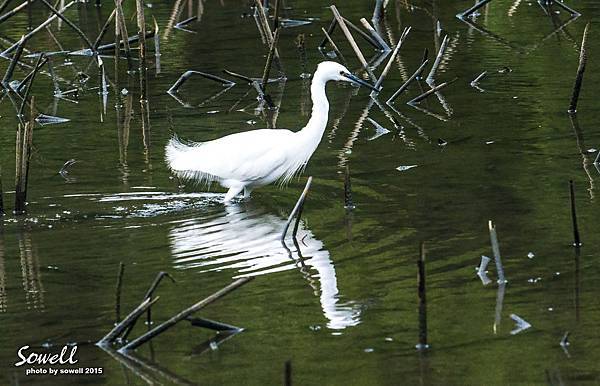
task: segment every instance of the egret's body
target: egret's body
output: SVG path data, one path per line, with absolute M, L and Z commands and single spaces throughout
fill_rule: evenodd
M 225 203 L 243 191 L 246 198 L 250 192 L 257 187 L 266 185 L 278 180 L 286 182 L 304 167 L 318 146 L 327 125 L 329 105 L 325 92 L 326 83 L 331 80 L 342 80 L 363 82 L 352 76 L 344 66 L 334 62 L 323 62 L 318 67 L 311 84 L 312 114 L 306 126 L 297 132 L 284 129 L 262 129 L 232 134 L 209 142 L 185 144 L 173 137 L 166 146 L 166 159 L 170 168 L 181 177 L 211 182 L 216 181 L 221 185 L 229 189 L 225 197 Z

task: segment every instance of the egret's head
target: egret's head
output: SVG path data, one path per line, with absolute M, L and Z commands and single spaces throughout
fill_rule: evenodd
M 319 64 L 316 71 L 315 76 L 319 76 L 326 82 L 331 80 L 336 81 L 343 81 L 355 83 L 366 87 L 373 90 L 378 91 L 374 86 L 354 75 L 344 66 L 338 63 L 331 61 L 324 61 Z

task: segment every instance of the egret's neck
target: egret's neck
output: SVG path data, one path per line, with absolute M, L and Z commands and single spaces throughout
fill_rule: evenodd
M 326 96 L 325 89 L 326 81 L 316 74 L 311 84 L 312 114 L 306 126 L 300 131 L 301 135 L 312 142 L 319 143 L 327 125 L 329 108 L 329 104 Z

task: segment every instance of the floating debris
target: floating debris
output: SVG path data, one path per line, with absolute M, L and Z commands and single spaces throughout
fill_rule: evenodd
M 284 18 L 279 20 L 281 28 L 290 28 L 302 26 L 307 25 L 312 23 L 312 21 L 311 20 L 307 20 L 293 19 Z
M 448 142 L 440 138 L 439 137 L 437 141 L 438 145 L 438 146 L 443 147 L 447 145 L 448 143 Z
M 398 167 L 395 169 L 399 171 L 405 171 L 414 168 L 415 168 L 419 165 L 402 165 Z
M 570 354 L 568 350 L 568 348 L 570 345 L 569 338 L 570 332 L 568 331 L 566 331 L 559 343 L 565 354 L 570 358 Z
M 522 318 L 515 314 L 510 314 L 510 318 L 514 320 L 516 324 L 515 329 L 513 329 L 510 333 L 511 335 L 515 335 L 532 327 L 532 325 Z
M 470 84 L 472 87 L 476 87 L 485 76 L 486 76 L 487 72 L 488 71 L 484 71 L 474 79 Z
M 78 161 L 74 159 L 69 159 L 71 160 L 66 161 L 59 171 L 59 174 L 64 177 L 69 173 L 68 168 L 77 162 L 79 162 Z
M 39 114 L 35 121 L 42 125 L 58 124 L 67 122 L 71 121 L 69 120 L 71 119 L 54 116 L 47 115 L 45 114 Z
M 529 259 L 533 259 L 535 256 L 536 255 L 532 252 L 529 252 L 527 255 L 527 256 Z
M 483 255 L 481 257 L 481 261 L 479 266 L 477 269 L 477 276 L 481 279 L 482 283 L 484 286 L 489 284 L 493 281 L 487 276 L 487 272 L 486 270 L 488 263 L 492 260 L 488 257 Z
M 370 141 L 374 140 L 376 139 L 390 132 L 391 131 L 387 129 L 369 117 L 367 117 L 367 120 L 371 123 L 372 123 L 376 130 L 376 133 L 371 137 L 366 140 Z

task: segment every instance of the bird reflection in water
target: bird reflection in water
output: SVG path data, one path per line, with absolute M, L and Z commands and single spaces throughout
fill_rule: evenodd
M 323 314 L 328 321 L 327 327 L 331 329 L 342 329 L 359 324 L 361 309 L 359 304 L 353 302 L 341 303 L 338 288 L 335 268 L 329 253 L 324 247 L 323 242 L 315 238 L 311 231 L 301 222 L 298 229 L 297 240 L 287 240 L 292 249 L 282 245 L 280 236 L 286 220 L 269 213 L 264 213 L 258 209 L 246 206 L 242 203 L 223 206 L 224 213 L 204 219 L 189 219 L 179 222 L 170 232 L 170 240 L 176 268 L 183 269 L 199 269 L 203 272 L 230 269 L 238 271 L 236 277 L 265 275 L 298 268 L 319 297 Z M 311 275 L 312 270 L 316 271 L 318 275 Z

